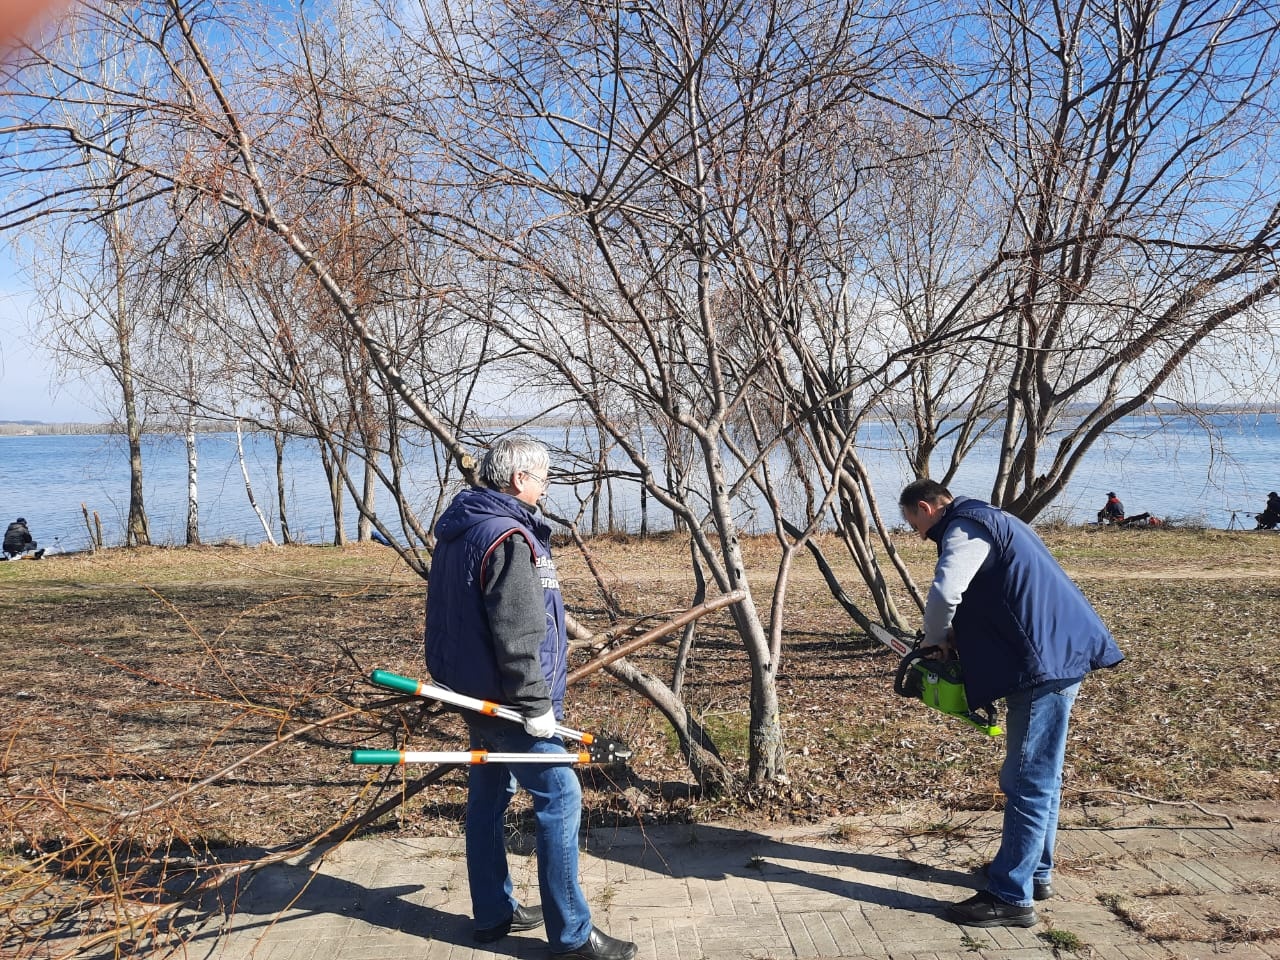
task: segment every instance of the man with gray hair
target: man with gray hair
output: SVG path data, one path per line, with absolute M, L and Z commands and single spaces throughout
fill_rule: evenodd
M 427 664 L 433 680 L 469 696 L 513 706 L 524 716 L 523 728 L 498 718 L 467 714 L 472 748 L 500 752 L 565 753 L 554 731 L 562 716 L 567 679 L 567 643 L 563 602 L 550 549 L 550 526 L 536 506 L 548 487 L 548 448 L 530 437 L 501 439 L 488 450 L 480 466 L 481 486 L 460 491 L 438 521 L 429 579 L 425 643 Z M 579 882 L 578 837 L 582 791 L 575 772 L 561 764 L 492 764 L 470 766 L 465 832 L 468 875 L 477 942 L 488 943 L 544 924 L 553 957 L 583 960 L 629 960 L 636 954 L 636 944 L 610 937 L 594 926 Z M 518 783 L 533 797 L 541 907 L 523 906 L 516 902 L 506 856 L 503 817 Z

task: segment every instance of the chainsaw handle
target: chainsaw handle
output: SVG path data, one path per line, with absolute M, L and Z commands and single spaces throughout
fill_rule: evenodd
M 894 677 L 893 688 L 896 694 L 903 697 L 915 697 L 919 695 L 919 674 L 913 671 L 914 664 L 919 658 L 917 652 L 911 652 L 901 658 Z
M 930 655 L 930 651 L 940 651 L 940 647 L 927 647 L 914 650 L 901 659 L 894 680 L 894 691 L 901 696 L 920 699 L 927 705 L 949 716 L 955 717 L 991 736 L 998 736 L 1003 732 L 997 724 L 994 706 L 989 704 L 975 709 L 969 707 L 963 695 L 960 661 L 938 659 Z M 960 687 L 960 703 L 948 708 L 937 694 L 944 683 Z
M 919 672 L 913 672 L 912 668 L 923 661 L 932 661 L 936 666 L 937 672 L 947 676 L 955 682 L 959 682 L 958 677 L 948 676 L 954 672 L 954 668 L 948 665 L 954 661 L 945 661 L 940 655 L 946 651 L 940 646 L 932 645 L 914 649 L 901 659 L 894 680 L 894 692 L 900 696 L 907 697 L 918 697 L 921 692 L 921 680 Z

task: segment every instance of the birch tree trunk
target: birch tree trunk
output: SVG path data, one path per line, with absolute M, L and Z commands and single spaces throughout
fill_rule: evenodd
M 243 449 L 241 420 L 236 418 L 236 429 L 237 455 L 245 486 L 248 501 L 262 527 L 267 540 L 272 546 L 278 546 L 269 524 L 258 505 L 256 501 L 245 458 Z
M 189 547 L 200 544 L 199 521 L 198 463 L 198 453 L 196 438 L 194 406 L 189 404 L 185 422 L 185 441 L 187 456 L 187 497 L 186 542 Z
M 357 540 L 361 543 L 369 540 L 372 527 L 370 517 L 376 513 L 377 487 L 378 475 L 372 459 L 378 455 L 376 451 L 367 449 L 363 463 L 362 508 L 359 512 L 357 523 Z

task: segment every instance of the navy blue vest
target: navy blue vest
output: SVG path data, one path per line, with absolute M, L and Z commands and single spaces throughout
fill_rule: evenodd
M 1117 665 L 1124 657 L 1091 605 L 1030 527 L 1011 515 L 980 500 L 960 496 L 951 502 L 927 534 L 940 547 L 949 524 L 962 517 L 980 525 L 993 540 L 994 563 L 979 572 L 965 591 L 953 620 L 956 648 L 964 668 L 964 681 L 968 702 L 974 706 L 988 704 L 1012 692 L 1049 681 L 1081 678 L 1093 669 Z
M 427 664 L 433 679 L 463 694 L 502 703 L 506 701 L 493 638 L 486 616 L 482 591 L 488 558 L 493 549 L 509 536 L 522 536 L 529 544 L 544 593 L 546 632 L 539 651 L 543 675 L 548 685 L 556 717 L 563 718 L 563 701 L 567 684 L 567 644 L 563 601 L 550 550 L 550 526 L 536 513 L 513 496 L 479 486 L 461 491 L 436 524 L 437 543 L 433 552 L 430 571 L 425 643 Z

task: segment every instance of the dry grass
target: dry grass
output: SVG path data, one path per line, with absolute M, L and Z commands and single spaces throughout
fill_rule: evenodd
M 76 904 L 75 936 L 84 936 L 87 916 L 108 936 L 161 937 L 164 925 L 148 911 L 209 878 L 199 870 L 205 844 L 279 845 L 317 834 L 417 776 L 349 766 L 348 749 L 412 741 L 419 748 L 462 748 L 463 730 L 457 717 L 420 714 L 361 681 L 375 667 L 421 676 L 422 584 L 384 547 L 145 550 L 0 564 L 0 641 L 7 668 L 0 678 L 4 747 L 0 759 L 0 821 L 6 881 L 0 893 L 18 944 L 56 935 L 68 904 Z M 1111 625 L 1130 660 L 1089 679 L 1078 703 L 1068 757 L 1067 786 L 1077 798 L 1093 790 L 1122 790 L 1174 801 L 1273 799 L 1280 784 L 1280 703 L 1267 680 L 1280 675 L 1280 537 L 1216 532 L 1062 530 L 1046 538 Z M 624 784 L 606 770 L 585 773 L 587 814 L 594 822 L 734 817 L 807 820 L 872 811 L 987 809 L 999 804 L 996 775 L 1002 745 L 892 694 L 893 655 L 852 631 L 811 565 L 803 561 L 791 584 L 780 692 L 789 751 L 789 785 L 717 801 L 698 797 L 657 713 L 606 676 L 593 676 L 571 692 L 572 723 L 623 737 L 636 751 Z M 721 613 L 703 621 L 686 697 L 716 731 L 730 765 L 743 772 L 748 666 Z M 668 536 L 643 541 L 619 537 L 593 544 L 595 559 L 630 616 L 686 607 L 693 585 L 684 572 L 685 543 Z M 437 834 L 457 830 L 464 776 L 456 772 L 412 801 L 399 829 Z M 606 627 L 602 603 L 582 560 L 564 548 L 558 563 L 570 606 L 588 625 Z M 771 588 L 773 544 L 762 538 L 746 543 L 754 583 L 763 595 Z M 904 553 L 922 580 L 932 565 L 926 545 L 903 539 Z M 667 675 L 673 651 L 659 645 L 639 657 L 645 669 Z M 205 787 L 193 785 L 257 751 L 262 752 Z
M 1098 899 L 1122 922 L 1151 940 L 1159 942 L 1232 943 L 1272 941 L 1280 937 L 1280 928 L 1271 918 L 1214 908 L 1205 910 L 1202 919 L 1198 912 L 1186 908 L 1176 900 L 1136 898 L 1117 894 L 1104 894 Z
M 1210 910 L 1206 917 L 1213 923 L 1221 927 L 1220 940 L 1231 943 L 1269 941 L 1280 938 L 1280 927 L 1273 922 L 1250 915 L 1219 910 Z
M 10 773 L 32 758 L 66 757 L 59 775 L 72 778 L 105 768 L 119 804 L 153 798 L 159 784 L 206 775 L 286 725 L 381 696 L 358 679 L 374 667 L 421 675 L 422 584 L 384 548 L 360 546 L 341 550 L 322 548 L 122 551 L 0 566 L 3 651 L 10 668 L 0 680 Z M 1208 532 L 1068 530 L 1051 535 L 1050 543 L 1110 623 L 1130 659 L 1120 668 L 1090 677 L 1077 708 L 1068 768 L 1069 789 L 1124 789 L 1177 801 L 1274 797 L 1280 758 L 1280 708 L 1264 677 L 1279 665 L 1280 587 L 1269 574 L 1280 565 L 1280 537 Z M 852 632 L 811 566 L 800 564 L 789 594 L 787 642 L 779 682 L 788 738 L 790 790 L 761 801 L 772 815 L 818 816 L 928 801 L 951 807 L 987 807 L 997 802 L 996 763 L 1001 746 L 891 693 L 892 654 Z M 239 773 L 233 788 L 246 800 L 236 803 L 227 784 L 191 799 L 207 829 L 224 839 L 276 843 L 320 828 L 367 772 L 345 766 L 345 747 L 390 736 L 356 725 L 314 743 L 296 744 Z M 744 763 L 747 663 L 720 614 L 705 623 L 689 678 L 688 699 L 707 718 L 731 764 Z M 594 544 L 598 563 L 630 614 L 650 614 L 685 606 L 693 586 L 683 574 L 684 545 L 673 539 L 613 539 Z M 572 694 L 573 721 L 588 729 L 610 727 L 638 748 L 633 771 L 651 784 L 688 779 L 654 711 L 608 678 L 597 675 Z M 560 565 L 572 608 L 587 622 L 604 627 L 603 609 L 580 559 L 562 549 Z M 769 589 L 771 543 L 763 537 L 746 545 L 759 590 Z M 916 575 L 926 577 L 931 559 L 925 544 L 902 541 Z M 658 646 L 640 660 L 661 675 L 672 651 Z M 455 720 L 438 722 L 441 741 L 462 736 Z M 696 806 L 659 812 L 684 816 L 714 812 Z M 1134 578 L 1139 570 L 1167 571 L 1170 578 Z
M 1212 939 L 1212 933 L 1207 924 L 1185 912 L 1157 902 L 1141 901 L 1117 894 L 1108 894 L 1099 897 L 1100 902 L 1127 926 L 1154 941 L 1163 942 L 1175 941 L 1190 942 L 1204 942 Z

